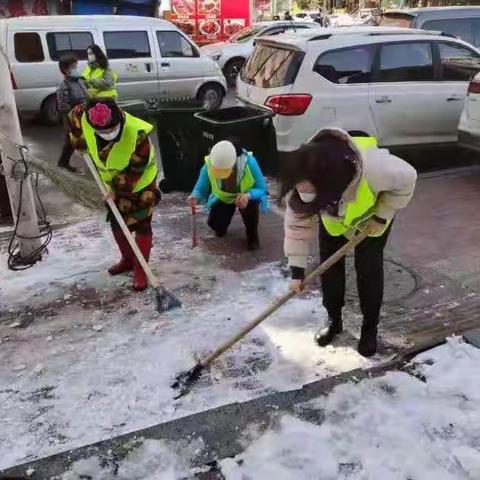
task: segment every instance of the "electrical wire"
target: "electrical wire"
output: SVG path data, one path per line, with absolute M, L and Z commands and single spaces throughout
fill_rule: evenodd
M 32 267 L 37 261 L 41 260 L 43 254 L 48 252 L 48 246 L 51 241 L 53 234 L 52 228 L 47 218 L 46 212 L 38 191 L 39 175 L 37 172 L 31 172 L 29 163 L 26 158 L 26 154 L 28 147 L 11 142 L 4 134 L 1 135 L 19 150 L 20 158 L 16 159 L 8 156 L 6 157 L 15 164 L 14 165 L 11 172 L 4 171 L 4 176 L 11 175 L 20 183 L 19 190 L 19 199 L 14 228 L 8 244 L 8 257 L 7 264 L 9 269 L 15 271 L 25 270 Z M 38 221 L 39 234 L 31 236 L 24 235 L 18 233 L 21 217 L 22 219 L 22 201 L 25 183 L 30 175 L 34 180 L 32 186 L 37 200 L 36 205 L 36 210 Z M 26 255 L 21 251 L 18 240 L 30 240 L 32 241 L 41 240 L 38 246 Z

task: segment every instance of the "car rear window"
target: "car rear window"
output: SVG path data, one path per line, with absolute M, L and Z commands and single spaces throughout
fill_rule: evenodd
M 474 25 L 474 18 L 452 18 L 454 19 L 431 20 L 426 22 L 422 25 L 422 29 L 439 31 L 453 35 L 471 44 L 475 44 Z
M 241 73 L 241 79 L 245 82 L 258 87 L 265 88 L 276 88 L 293 84 L 298 72 L 304 57 L 304 53 L 283 48 L 261 45 L 257 45 Z
M 442 79 L 448 81 L 469 81 L 472 75 L 472 72 L 468 66 L 472 61 L 476 61 L 477 64 L 480 59 L 480 56 L 475 52 L 463 46 L 445 42 L 438 43 L 438 45 L 442 70 Z M 467 68 L 462 68 L 462 64 L 466 64 Z

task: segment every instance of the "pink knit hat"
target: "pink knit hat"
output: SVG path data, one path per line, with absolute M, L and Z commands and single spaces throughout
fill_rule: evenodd
M 104 128 L 108 126 L 111 122 L 112 118 L 112 112 L 110 108 L 106 105 L 102 103 L 96 103 L 93 107 L 88 110 L 88 114 L 89 120 L 93 127 L 98 128 Z

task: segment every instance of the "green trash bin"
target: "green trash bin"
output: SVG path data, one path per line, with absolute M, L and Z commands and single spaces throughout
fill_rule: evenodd
M 154 124 L 158 140 L 164 177 L 159 183 L 159 187 L 164 194 L 174 191 L 181 191 L 188 192 L 192 190 L 203 162 L 204 153 L 201 148 L 199 123 L 195 120 L 194 114 L 204 111 L 203 103 L 195 100 L 183 100 L 181 101 L 165 101 L 159 102 L 154 106 L 141 102 L 125 102 L 123 107 L 126 111 L 147 121 Z
M 195 117 L 199 122 L 201 137 L 201 150 L 206 155 L 214 144 L 221 140 L 236 139 L 243 148 L 253 153 L 264 173 L 269 174 L 278 174 L 278 157 L 275 128 L 272 121 L 274 113 L 269 109 L 258 106 L 241 105 L 197 113 Z

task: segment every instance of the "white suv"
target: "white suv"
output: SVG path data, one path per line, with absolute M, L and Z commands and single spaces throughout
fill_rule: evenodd
M 457 128 L 468 86 L 469 73 L 450 66 L 448 60 L 454 57 L 480 58 L 480 51 L 463 41 L 435 32 L 383 27 L 353 27 L 318 32 L 312 31 L 300 33 L 295 36 L 283 35 L 276 37 L 259 39 L 256 48 L 241 73 L 237 85 L 237 95 L 243 102 L 269 106 L 276 114 L 274 119 L 277 135 L 277 142 L 279 153 L 293 151 L 327 125 L 376 136 L 382 146 L 399 146 L 456 142 Z
M 458 130 L 458 136 L 459 144 L 463 147 L 480 153 L 480 73 L 477 73 L 472 79 L 469 85 L 464 107 L 460 120 Z M 480 67 L 480 62 L 476 64 L 477 72 Z
M 229 85 L 234 86 L 239 72 L 243 66 L 246 60 L 253 51 L 255 40 L 261 37 L 277 35 L 287 32 L 295 33 L 307 29 L 319 29 L 320 25 L 314 22 L 282 21 L 266 21 L 255 23 L 239 31 L 226 41 L 213 43 L 202 47 L 202 51 L 215 61 L 216 61 L 223 71 Z

